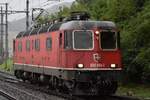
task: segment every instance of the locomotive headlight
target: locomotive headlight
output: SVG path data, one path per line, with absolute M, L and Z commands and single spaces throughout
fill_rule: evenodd
M 116 64 L 111 64 L 111 68 L 116 68 Z
M 98 35 L 99 35 L 100 32 L 99 31 L 95 31 L 95 34 Z
M 77 67 L 79 68 L 83 68 L 85 66 L 82 64 L 78 64 Z

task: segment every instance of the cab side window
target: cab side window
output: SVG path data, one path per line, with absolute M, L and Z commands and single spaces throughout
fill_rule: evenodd
M 67 50 L 72 48 L 72 31 L 64 31 L 64 49 L 68 49 Z

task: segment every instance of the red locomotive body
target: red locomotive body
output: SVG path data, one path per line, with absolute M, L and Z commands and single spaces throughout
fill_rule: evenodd
M 61 89 L 68 91 L 74 95 L 88 95 L 111 94 L 116 92 L 117 86 L 117 75 L 121 72 L 122 68 L 121 63 L 121 55 L 119 39 L 119 33 L 114 23 L 107 21 L 98 21 L 72 20 L 74 21 L 60 22 L 43 26 L 39 28 L 34 28 L 28 31 L 19 33 L 14 41 L 14 65 L 15 75 L 19 78 L 25 80 L 29 80 L 32 82 L 42 82 L 51 86 L 54 88 Z

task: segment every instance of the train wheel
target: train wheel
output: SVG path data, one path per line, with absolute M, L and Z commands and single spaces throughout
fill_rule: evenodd
M 14 72 L 15 76 L 19 79 L 23 79 L 21 80 L 25 81 L 25 79 L 23 75 L 24 72 L 20 70 L 15 70 L 15 74 Z
M 35 73 L 31 73 L 31 79 L 29 80 L 31 83 L 32 84 L 37 84 L 39 81 L 39 75 Z
M 54 90 L 55 90 L 54 86 L 53 83 L 54 85 L 53 80 L 53 76 L 50 76 L 49 81 L 49 89 Z
M 21 78 L 20 75 L 19 70 L 16 70 L 15 69 L 14 74 L 18 79 Z
M 39 83 L 43 85 L 48 85 L 50 80 L 50 76 L 47 76 L 42 74 L 40 75 L 39 76 L 39 80 L 40 82 Z
M 59 79 L 56 77 L 54 77 L 53 81 L 53 85 L 55 89 L 56 92 L 60 92 L 59 83 Z
M 58 86 L 58 81 L 57 77 L 53 76 L 51 76 L 50 79 L 49 84 L 49 88 L 53 90 L 57 90 L 56 89 Z
M 110 95 L 115 94 L 116 91 L 118 86 L 117 83 L 117 81 L 105 80 L 101 81 L 100 81 L 97 86 L 98 90 L 98 93 L 101 95 Z
M 75 81 L 66 81 L 65 84 L 65 89 L 66 91 L 65 92 L 71 96 L 73 95 L 73 91 L 75 87 Z
M 112 84 L 111 88 L 112 92 L 111 94 L 113 94 L 117 91 L 118 85 L 119 84 L 115 81 L 113 81 Z
M 25 80 L 29 80 L 31 75 L 30 74 L 32 73 L 27 72 L 23 72 L 23 79 Z

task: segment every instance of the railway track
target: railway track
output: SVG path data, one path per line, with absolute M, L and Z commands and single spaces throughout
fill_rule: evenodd
M 61 93 L 57 91 L 53 91 L 44 86 L 39 86 L 38 84 L 34 85 L 36 84 L 29 84 L 28 82 L 24 83 L 23 81 L 17 79 L 11 74 L 10 74 L 3 72 L 0 71 L 0 81 L 3 81 L 1 82 L 0 83 L 0 87 L 2 86 L 3 88 L 6 87 L 8 88 L 3 89 L 8 92 L 11 90 L 13 93 L 13 91 L 17 92 L 16 94 L 22 95 L 20 96 L 19 96 L 17 100 L 139 100 L 141 99 L 125 96 L 119 96 L 115 95 L 111 96 L 107 96 L 91 97 L 79 97 L 71 96 L 67 94 Z M 47 97 L 43 99 L 41 95 L 43 95 L 43 94 Z M 39 93 L 34 93 L 32 92 L 36 92 L 35 91 Z M 14 95 L 10 93 L 10 94 L 14 96 Z M 27 98 L 24 98 L 25 97 Z
M 139 100 L 141 99 L 133 97 L 127 96 L 120 96 L 114 95 L 109 97 L 119 100 Z
M 88 97 L 88 96 L 83 98 L 83 100 L 140 100 L 140 99 L 132 97 L 124 96 L 113 95 L 111 96 L 100 96 L 92 97 Z
M 0 91 L 0 96 L 2 96 L 8 100 L 16 100 L 16 99 L 7 93 L 1 90 Z
M 21 81 L 17 79 L 15 79 L 15 77 L 13 75 L 5 73 L 1 72 L 3 73 L 0 72 L 0 90 L 2 90 L 9 94 L 15 98 L 17 99 L 15 100 L 64 100 L 64 99 L 54 96 L 46 94 L 47 93 L 41 93 L 43 92 L 39 91 L 38 86 L 36 90 L 34 89 L 35 85 L 31 85 L 26 83 L 24 83 Z
M 16 83 L 20 81 L 20 80 L 16 78 L 13 74 L 2 71 L 0 71 L 0 79 L 6 82 L 6 81 L 12 83 L 10 82 L 15 83 Z

